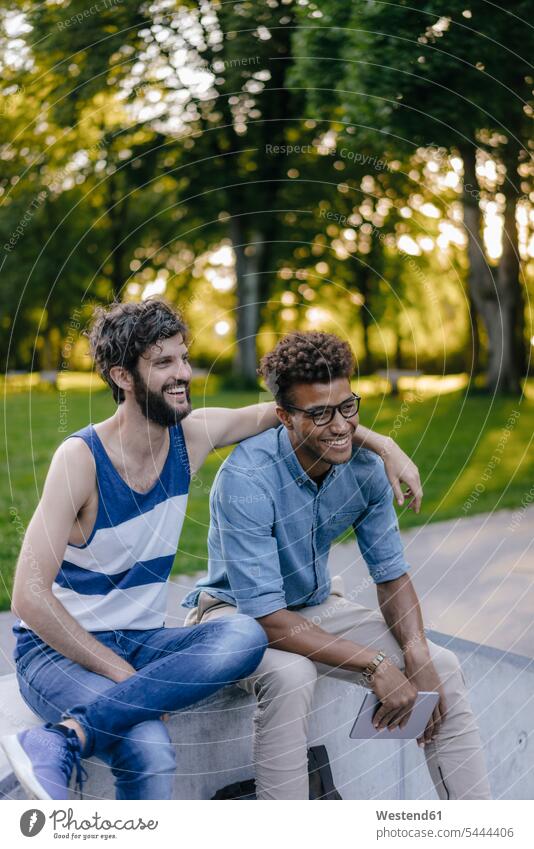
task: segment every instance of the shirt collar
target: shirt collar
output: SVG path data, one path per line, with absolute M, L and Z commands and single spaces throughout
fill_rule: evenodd
M 280 430 L 279 439 L 279 447 L 281 456 L 298 486 L 301 486 L 310 483 L 317 489 L 317 485 L 302 467 L 291 444 L 288 433 L 287 428 L 282 425 Z M 337 475 L 338 469 L 335 465 L 332 465 L 322 484 L 323 489 L 326 483 Z

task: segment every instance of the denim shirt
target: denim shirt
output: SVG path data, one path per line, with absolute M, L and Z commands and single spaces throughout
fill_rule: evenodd
M 196 606 L 200 590 L 236 606 L 240 612 L 258 618 L 280 609 L 320 604 L 329 596 L 330 582 L 327 561 L 331 545 L 342 532 L 352 526 L 370 574 L 375 583 L 396 579 L 407 571 L 390 485 L 381 459 L 368 449 L 356 448 L 347 463 L 332 466 L 319 487 L 303 470 L 292 448 L 286 428 L 281 426 L 241 442 L 219 468 L 210 496 L 211 519 L 208 540 L 208 575 L 198 581 L 183 603 L 187 607 Z

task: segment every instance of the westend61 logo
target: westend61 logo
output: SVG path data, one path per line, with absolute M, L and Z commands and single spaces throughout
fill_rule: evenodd
M 43 812 L 37 809 L 30 809 L 22 814 L 20 821 L 20 827 L 22 834 L 26 837 L 31 837 L 39 834 L 45 824 L 46 818 Z
M 107 839 L 117 836 L 115 832 L 145 830 L 155 831 L 159 824 L 157 820 L 150 820 L 144 821 L 142 817 L 112 820 L 104 818 L 96 812 L 89 817 L 76 819 L 72 808 L 53 810 L 48 817 L 52 824 L 55 837 L 75 839 L 85 838 L 89 836 Z M 28 809 L 20 818 L 20 828 L 23 835 L 29 837 L 37 835 L 44 827 L 46 820 L 45 814 L 37 809 Z M 86 832 L 94 832 L 90 835 Z

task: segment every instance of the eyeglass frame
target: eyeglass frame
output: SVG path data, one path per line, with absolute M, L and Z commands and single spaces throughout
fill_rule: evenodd
M 331 413 L 330 419 L 328 421 L 318 424 L 315 420 L 314 415 L 318 414 L 304 408 L 300 408 L 294 405 L 286 404 L 285 408 L 289 410 L 296 410 L 305 414 L 312 419 L 315 426 L 319 427 L 328 426 L 333 420 L 338 409 L 344 419 L 348 420 L 358 414 L 362 398 L 355 393 L 351 393 L 351 398 L 347 397 L 344 401 L 337 405 L 325 405 L 324 409 L 328 408 Z M 341 411 L 341 407 L 351 399 L 356 401 L 356 411 L 349 416 L 345 416 Z

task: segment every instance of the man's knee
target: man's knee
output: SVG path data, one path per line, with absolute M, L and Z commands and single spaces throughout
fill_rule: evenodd
M 446 683 L 450 679 L 458 674 L 464 682 L 460 661 L 454 652 L 441 646 L 437 645 L 433 643 L 429 643 L 431 655 L 431 660 L 442 683 Z
M 306 657 L 299 655 L 273 650 L 269 650 L 265 656 L 267 663 L 257 683 L 261 692 L 271 697 L 285 697 L 299 699 L 311 700 L 317 680 L 317 669 L 314 663 Z
M 222 619 L 214 620 L 220 623 L 224 623 L 224 627 L 237 637 L 243 644 L 251 648 L 258 649 L 264 652 L 267 646 L 267 637 L 265 632 L 257 620 L 244 614 L 237 613 L 232 616 Z
M 111 764 L 113 772 L 118 771 L 123 775 L 127 771 L 133 779 L 136 774 L 171 774 L 175 772 L 176 766 L 175 752 L 165 724 L 162 720 L 148 720 L 137 724 L 123 732 L 119 741 L 112 747 Z
M 230 657 L 232 666 L 235 666 L 233 677 L 238 678 L 248 676 L 257 668 L 265 653 L 268 643 L 265 631 L 257 621 L 251 617 L 240 614 L 236 614 L 229 617 L 219 618 L 205 624 L 206 629 L 210 627 L 214 630 L 214 640 L 218 644 L 221 663 L 226 668 Z

